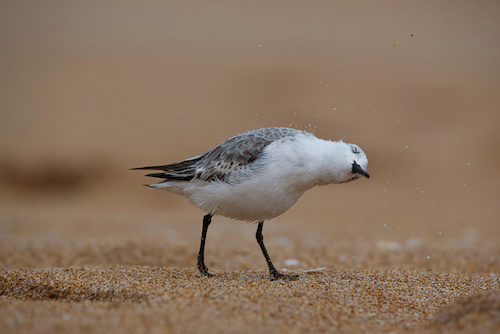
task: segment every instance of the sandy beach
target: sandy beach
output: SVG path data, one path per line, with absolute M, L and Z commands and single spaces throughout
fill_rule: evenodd
M 0 17 L 2 36 L 0 92 L 0 333 L 9 333 L 365 333 L 498 333 L 500 329 L 500 194 L 500 121 L 499 6 L 494 0 L 477 3 L 458 1 L 403 3 L 393 1 L 304 3 L 297 1 L 285 2 L 137 3 L 128 1 L 112 3 L 31 2 L 3 4 Z M 320 138 L 357 143 L 368 156 L 370 179 L 310 189 L 288 212 L 264 224 L 265 244 L 278 270 L 299 275 L 296 281 L 270 281 L 264 258 L 255 239 L 256 225 L 215 217 L 209 231 L 205 250 L 206 264 L 215 277 L 202 277 L 195 268 L 204 214 L 179 196 L 142 186 L 150 181 L 132 167 L 170 163 L 203 153 L 239 132 L 269 126 L 287 126 L 312 132 Z

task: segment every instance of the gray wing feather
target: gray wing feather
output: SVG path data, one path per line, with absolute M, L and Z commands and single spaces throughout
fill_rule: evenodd
M 193 179 L 197 179 L 205 181 L 218 181 L 227 182 L 233 173 L 246 167 L 260 156 L 266 146 L 275 141 L 294 137 L 299 133 L 311 135 L 303 131 L 287 128 L 274 127 L 272 128 L 263 128 L 242 133 L 228 139 L 213 149 L 198 156 L 182 161 L 166 165 L 135 168 L 133 169 L 154 170 L 161 170 L 165 172 L 161 173 L 152 173 L 145 176 L 164 178 L 166 182 L 174 180 L 179 181 L 189 181 Z
M 227 182 L 231 174 L 244 168 L 257 159 L 261 154 L 266 146 L 277 140 L 294 137 L 303 131 L 287 128 L 275 128 L 266 128 L 245 132 L 228 139 L 211 151 L 207 152 L 197 168 L 196 178 L 201 180 L 208 181 L 217 180 Z

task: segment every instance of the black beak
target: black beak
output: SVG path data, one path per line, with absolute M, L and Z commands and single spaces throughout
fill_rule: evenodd
M 359 174 L 364 176 L 368 178 L 370 178 L 370 175 L 364 170 L 354 161 L 352 165 L 352 173 L 355 174 Z

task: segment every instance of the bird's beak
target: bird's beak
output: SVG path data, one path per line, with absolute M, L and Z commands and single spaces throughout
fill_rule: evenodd
M 364 170 L 354 161 L 352 165 L 352 173 L 357 174 L 363 175 L 364 176 L 368 178 L 370 178 L 370 175 Z

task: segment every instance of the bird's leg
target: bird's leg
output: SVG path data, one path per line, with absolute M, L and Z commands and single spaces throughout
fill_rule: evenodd
M 271 277 L 271 280 L 280 279 L 295 279 L 299 276 L 297 275 L 288 275 L 280 274 L 275 268 L 269 256 L 264 244 L 263 239 L 262 231 L 263 227 L 263 222 L 259 222 L 261 223 L 258 223 L 258 228 L 256 234 L 256 238 L 259 245 L 267 262 L 269 269 Z
M 204 216 L 203 221 L 203 226 L 201 240 L 200 248 L 199 253 L 197 259 L 197 266 L 200 273 L 205 276 L 214 276 L 208 272 L 208 268 L 206 266 L 204 262 L 204 251 L 207 232 L 209 226 L 211 222 L 212 214 L 208 214 Z

